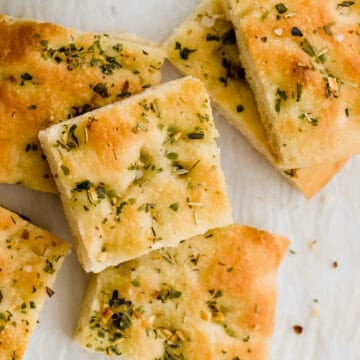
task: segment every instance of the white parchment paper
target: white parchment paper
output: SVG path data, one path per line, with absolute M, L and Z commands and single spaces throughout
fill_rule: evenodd
M 346 166 L 323 191 L 310 200 L 305 200 L 301 193 L 287 184 L 281 176 L 247 144 L 241 135 L 216 114 L 216 123 L 221 135 L 219 141 L 221 149 L 223 167 L 233 208 L 234 220 L 238 223 L 251 225 L 287 236 L 291 241 L 291 251 L 286 256 L 279 272 L 279 290 L 276 323 L 271 352 L 270 360 L 351 360 L 360 359 L 360 222 L 360 157 L 350 160 Z M 0 0 L 0 12 L 16 16 L 25 16 L 49 21 L 84 30 L 103 31 L 128 31 L 154 41 L 162 41 L 192 10 L 198 4 L 196 0 Z M 74 252 L 68 257 L 54 287 L 56 295 L 48 300 L 40 315 L 40 322 L 32 338 L 24 360 L 104 360 L 103 355 L 88 353 L 72 341 L 72 334 L 76 324 L 83 294 L 86 286 L 87 276 L 80 267 Z M 59 199 L 55 196 L 31 191 L 15 185 L 0 185 L 0 204 L 10 209 L 23 213 L 35 223 L 70 241 L 71 237 L 64 217 Z M 164 81 L 178 77 L 177 73 L 168 65 L 164 71 Z M 297 335 L 292 329 L 295 324 L 303 327 L 303 334 Z M 334 262 L 338 264 L 337 268 L 332 267 Z

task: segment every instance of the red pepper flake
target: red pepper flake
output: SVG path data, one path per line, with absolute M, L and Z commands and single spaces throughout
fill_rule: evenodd
M 338 262 L 336 261 L 334 261 L 332 265 L 334 269 L 338 267 Z
M 48 296 L 51 297 L 55 294 L 55 291 L 48 287 L 46 287 L 46 291 Z
M 298 335 L 302 334 L 303 330 L 303 327 L 299 325 L 294 325 L 293 328 L 294 332 Z
M 28 230 L 26 229 L 24 230 L 23 231 L 23 232 L 21 236 L 21 238 L 26 240 L 29 239 L 29 235 L 30 235 Z

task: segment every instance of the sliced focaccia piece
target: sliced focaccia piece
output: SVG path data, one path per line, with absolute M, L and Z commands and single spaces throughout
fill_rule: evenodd
M 292 183 L 296 186 L 309 198 L 323 188 L 326 184 L 339 170 L 346 161 L 339 161 L 334 163 L 322 164 L 312 167 L 300 169 L 285 169 L 280 168 L 269 144 L 265 129 L 260 118 L 251 89 L 245 79 L 245 73 L 239 61 L 239 55 L 232 23 L 226 19 L 220 0 L 203 0 L 198 7 L 174 33 L 164 42 L 163 47 L 166 51 L 169 59 L 183 74 L 196 76 L 204 82 L 212 99 L 219 110 L 228 121 L 243 134 L 260 153 Z
M 241 62 L 246 70 L 247 78 L 254 92 L 264 126 L 275 154 L 283 168 L 301 168 L 323 163 L 329 163 L 346 158 L 360 151 L 360 112 L 358 104 L 360 76 L 359 67 L 359 58 L 360 38 L 356 35 L 360 17 L 360 4 L 350 1 L 321 1 L 307 0 L 299 1 L 289 0 L 282 2 L 275 1 L 223 0 L 236 30 Z
M 266 359 L 273 328 L 276 297 L 276 278 L 278 267 L 288 243 L 285 239 L 253 228 L 237 225 L 231 225 L 185 241 L 175 248 L 158 250 L 140 258 L 106 270 L 92 277 L 85 298 L 75 337 L 83 347 L 113 356 L 122 355 L 122 359 L 132 360 L 179 359 L 195 360 Z
M 36 325 L 38 316 L 45 300 L 54 294 L 51 287 L 69 249 L 69 244 L 44 230 L 33 225 L 16 214 L 0 207 L 0 358 L 6 360 L 21 360 L 31 335 Z
M 9 183 L 21 183 L 36 190 L 56 192 L 56 188 L 50 173 L 48 165 L 39 145 L 37 134 L 40 129 L 134 94 L 148 87 L 159 83 L 161 76 L 160 71 L 164 58 L 164 52 L 154 46 L 148 45 L 136 38 L 133 39 L 127 35 L 85 33 L 47 23 L 42 23 L 31 20 L 0 15 L 0 150 L 1 154 L 0 165 L 0 182 Z
M 175 245 L 182 240 L 205 232 L 212 227 L 225 226 L 232 222 L 231 211 L 226 192 L 224 179 L 219 160 L 219 150 L 216 144 L 217 132 L 214 126 L 208 95 L 202 83 L 197 79 L 189 77 L 167 83 L 141 94 L 51 127 L 38 134 L 58 186 L 66 215 L 76 242 L 80 261 L 86 271 L 99 272 L 105 268 L 139 256 L 154 249 Z

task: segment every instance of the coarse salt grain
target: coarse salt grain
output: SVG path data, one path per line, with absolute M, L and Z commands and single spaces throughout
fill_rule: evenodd
M 335 40 L 338 42 L 342 42 L 345 38 L 343 34 L 338 34 L 336 35 L 335 36 Z

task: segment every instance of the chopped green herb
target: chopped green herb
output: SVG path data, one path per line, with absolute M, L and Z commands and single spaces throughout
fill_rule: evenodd
M 178 159 L 178 153 L 172 152 L 171 152 L 167 154 L 166 157 L 171 160 L 175 160 Z
M 261 41 L 264 43 L 266 43 L 268 39 L 267 37 L 261 37 Z
M 209 120 L 209 114 L 204 114 L 198 113 L 196 114 L 201 123 L 208 122 Z
M 155 204 L 151 203 L 144 203 L 144 204 L 140 206 L 138 210 L 141 211 L 146 211 L 144 212 L 149 213 L 150 210 L 155 208 Z
M 212 298 L 216 298 L 215 299 L 220 297 L 224 295 L 223 294 L 222 290 L 219 290 L 215 291 L 215 289 L 211 289 L 207 292 L 210 292 L 208 293 L 214 297 Z
M 80 192 L 85 190 L 89 190 L 93 185 L 89 180 L 83 180 L 85 181 L 77 182 L 76 181 L 75 187 L 72 191 Z
M 123 45 L 119 43 L 117 44 L 113 46 L 112 45 L 112 49 L 119 52 L 123 50 Z
M 139 281 L 135 279 L 136 280 L 132 280 L 131 283 L 134 287 L 140 287 L 140 285 Z
M 330 36 L 334 35 L 333 34 L 330 27 L 334 25 L 336 23 L 332 22 L 323 26 L 323 29 L 326 35 Z
M 36 307 L 36 306 L 35 302 L 31 301 L 29 303 L 31 309 L 35 309 Z
M 196 49 L 190 49 L 186 47 L 182 47 L 181 43 L 177 42 L 175 44 L 175 49 L 178 50 L 179 50 L 179 54 L 182 60 L 188 60 L 190 54 L 196 51 Z
M 280 99 L 276 99 L 275 104 L 275 110 L 278 114 L 280 112 L 281 106 L 281 99 L 279 98 Z
M 119 217 L 121 215 L 123 208 L 127 205 L 129 204 L 125 201 L 124 201 L 120 203 L 121 204 L 117 206 L 116 209 L 116 215 Z M 147 203 L 146 205 L 148 205 Z M 146 212 L 148 212 L 147 210 Z
M 37 105 L 36 104 L 32 104 L 28 106 L 27 109 L 29 110 L 33 110 L 37 109 Z
M 47 48 L 48 46 L 48 40 L 41 40 L 40 43 L 43 47 Z
M 167 302 L 166 301 L 180 298 L 182 294 L 180 291 L 176 290 L 171 286 L 168 287 L 168 288 L 160 290 L 157 295 L 156 298 L 156 299 L 161 301 L 163 303 Z
M 75 134 L 76 128 L 77 130 L 77 126 L 78 125 L 74 124 L 69 128 L 69 133 L 70 137 L 74 142 L 77 145 L 75 146 L 79 146 L 79 142 L 77 136 Z
M 226 334 L 231 337 L 235 338 L 236 336 L 236 334 L 234 330 L 230 328 L 229 328 L 227 324 L 223 324 L 223 327 Z
M 112 325 L 118 330 L 124 330 L 131 327 L 132 324 L 131 317 L 133 314 L 133 310 L 132 305 L 130 308 L 125 310 L 125 312 L 118 312 L 114 313 L 111 317 L 112 321 Z
M 276 95 L 277 94 L 283 101 L 286 101 L 288 97 L 285 91 L 282 90 L 278 88 L 277 91 Z
M 260 19 L 263 21 L 266 19 L 271 12 L 271 11 L 267 9 L 267 10 L 262 13 L 264 14 L 262 14 Z
M 301 98 L 302 94 L 302 85 L 301 83 L 297 83 L 296 88 L 296 101 L 299 102 Z
M 296 177 L 296 176 L 298 169 L 286 169 L 288 170 L 284 170 L 284 173 L 289 176 L 292 177 Z
M 69 175 L 70 173 L 70 169 L 66 166 L 62 164 L 61 167 L 62 170 L 65 176 Z
M 283 14 L 287 12 L 288 10 L 286 6 L 282 3 L 279 3 L 275 5 L 275 7 L 277 11 L 279 14 Z
M 242 104 L 238 104 L 236 108 L 236 111 L 239 113 L 243 112 L 245 109 L 243 105 Z
M 355 1 L 343 1 L 343 2 L 338 4 L 337 6 L 338 8 L 341 7 L 349 7 L 355 4 Z
M 179 206 L 178 202 L 172 204 L 168 207 L 175 212 L 177 212 L 179 208 Z
M 52 262 L 50 262 L 47 258 L 46 263 L 46 265 L 43 270 L 48 273 L 51 274 L 53 274 L 55 271 L 54 267 Z
M 204 137 L 204 133 L 200 132 L 192 132 L 194 133 L 188 133 L 187 136 L 189 139 L 203 139 Z
M 303 34 L 299 28 L 295 27 L 293 27 L 291 31 L 291 33 L 293 36 L 302 37 L 303 35 Z
M 109 300 L 109 304 L 114 313 L 111 317 L 112 323 L 115 329 L 122 331 L 126 330 L 126 329 L 131 327 L 132 323 L 131 319 L 134 313 L 134 307 L 131 301 L 123 298 L 119 298 L 118 290 L 113 290 L 112 296 Z
M 21 75 L 21 79 L 25 81 L 29 81 L 33 79 L 33 76 L 27 72 L 26 72 L 22 74 Z
M 102 183 L 98 185 L 95 189 L 97 196 L 100 199 L 105 199 L 106 195 L 105 187 Z
M 31 151 L 36 152 L 38 149 L 38 145 L 34 143 L 30 144 L 29 142 L 28 144 L 26 144 L 25 148 L 25 152 L 27 152 Z
M 193 265 L 197 266 L 198 262 L 200 258 L 200 254 L 196 255 L 198 256 L 192 255 L 190 257 L 190 261 Z
M 184 47 L 186 48 L 181 49 L 180 52 L 180 56 L 183 60 L 187 60 L 189 57 L 189 56 L 191 53 L 196 51 L 196 49 L 191 49 Z
M 98 94 L 103 98 L 107 98 L 111 95 L 109 95 L 107 87 L 105 83 L 97 83 L 93 88 L 94 92 Z
M 316 56 L 315 50 L 314 49 L 308 40 L 306 38 L 301 42 L 301 46 L 302 50 L 312 57 Z

